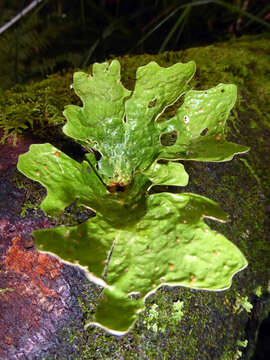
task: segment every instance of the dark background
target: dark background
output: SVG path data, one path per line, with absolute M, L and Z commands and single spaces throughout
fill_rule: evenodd
M 41 0 L 33 9 L 5 31 L 0 33 L 0 89 L 6 89 L 17 83 L 44 78 L 48 74 L 65 69 L 83 67 L 97 61 L 102 61 L 111 57 L 125 54 L 148 53 L 156 53 L 168 50 L 179 50 L 189 47 L 198 46 L 224 40 L 245 34 L 258 34 L 270 31 L 270 0 L 128 0 Z M 2 0 L 0 4 L 0 28 L 21 12 L 34 1 L 28 0 Z

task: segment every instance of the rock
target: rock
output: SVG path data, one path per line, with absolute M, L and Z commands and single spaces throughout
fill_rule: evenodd
M 29 210 L 25 217 L 20 215 L 25 196 L 26 190 L 17 187 L 13 180 L 18 154 L 27 150 L 27 141 L 18 138 L 18 145 L 7 152 L 8 145 L 2 145 L 0 163 L 1 168 L 0 185 L 1 192 L 0 201 L 0 299 L 0 359 L 40 359 L 55 353 L 66 359 L 70 353 L 77 353 L 75 345 L 70 344 L 66 341 L 65 346 L 61 346 L 64 327 L 76 329 L 82 329 L 83 314 L 78 302 L 78 297 L 82 291 L 85 280 L 84 274 L 77 268 L 62 263 L 54 257 L 41 253 L 34 248 L 34 242 L 31 234 L 33 229 L 47 228 L 53 225 L 40 211 L 33 215 Z

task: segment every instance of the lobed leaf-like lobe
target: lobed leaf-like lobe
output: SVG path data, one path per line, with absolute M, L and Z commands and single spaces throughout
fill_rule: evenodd
M 28 152 L 20 156 L 17 166 L 19 170 L 32 179 L 41 183 L 47 190 L 47 195 L 40 208 L 46 213 L 53 215 L 57 215 L 63 212 L 64 208 L 77 199 L 78 205 L 85 205 L 95 210 L 100 200 L 106 193 L 106 189 L 96 174 L 87 162 L 79 163 L 71 158 L 61 151 L 50 144 L 47 143 L 43 144 L 37 144 L 31 145 Z
M 217 290 L 223 290 L 230 287 L 233 275 L 247 266 L 247 261 L 238 248 L 222 235 L 210 229 L 204 222 L 203 218 L 210 218 L 220 221 L 227 221 L 227 216 L 216 203 L 204 197 L 193 194 L 178 194 L 163 193 L 151 195 L 148 199 L 146 215 L 130 230 L 119 231 L 110 262 L 108 268 L 108 277 L 106 281 L 109 287 L 105 290 L 104 299 L 99 305 L 96 320 L 102 327 L 106 327 L 113 332 L 127 332 L 134 322 L 134 314 L 142 309 L 143 302 L 136 300 L 131 296 L 135 294 L 141 301 L 163 284 L 184 286 L 198 289 Z M 126 311 L 121 313 L 121 308 L 116 304 L 120 301 L 125 303 L 125 309 L 129 308 L 130 312 Z M 117 320 L 121 316 L 121 325 Z M 104 315 L 110 312 L 111 316 Z
M 247 152 L 250 148 L 226 141 L 225 136 L 225 130 L 226 121 L 232 108 L 235 103 L 237 94 L 236 86 L 231 84 L 220 84 L 217 86 L 205 91 L 197 91 L 191 90 L 186 93 L 184 102 L 173 118 L 159 125 L 162 132 L 170 132 L 175 131 L 179 134 L 174 145 L 166 147 L 159 156 L 160 158 L 169 159 L 195 160 L 202 161 L 226 161 L 231 159 L 235 154 Z
M 147 175 L 152 182 L 151 187 L 155 185 L 187 186 L 189 177 L 182 164 L 174 162 L 162 163 L 158 163 L 154 162 L 148 169 L 143 172 L 146 176 Z
M 187 84 L 194 75 L 196 66 L 194 62 L 191 61 L 185 64 L 179 63 L 167 68 L 162 68 L 156 62 L 151 62 L 145 66 L 138 68 L 136 78 L 136 83 L 134 91 L 131 97 L 126 101 L 125 108 L 127 123 L 126 122 L 125 149 L 126 157 L 130 159 L 134 170 L 144 170 L 155 161 L 161 149 L 160 139 L 160 132 L 156 121 L 168 106 L 173 104 L 177 99 L 183 95 L 187 88 Z
M 60 226 L 55 228 L 38 230 L 34 231 L 35 242 L 37 247 L 41 250 L 55 255 L 56 254 L 63 260 L 68 263 L 79 265 L 83 268 L 90 279 L 95 277 L 95 282 L 105 284 L 101 281 L 106 265 L 106 261 L 111 250 L 114 241 L 118 233 L 118 231 L 105 221 L 101 214 L 83 223 L 76 226 Z

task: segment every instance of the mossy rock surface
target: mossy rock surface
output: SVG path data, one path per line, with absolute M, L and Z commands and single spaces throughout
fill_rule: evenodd
M 118 59 L 121 63 L 123 81 L 126 87 L 131 89 L 135 81 L 135 72 L 138 67 L 154 60 L 160 65 L 166 67 L 178 62 L 196 61 L 197 72 L 190 85 L 195 89 L 206 89 L 221 83 L 235 83 L 238 87 L 238 99 L 237 104 L 228 122 L 227 133 L 228 140 L 251 147 L 249 153 L 237 156 L 230 162 L 218 163 L 185 162 L 185 167 L 190 176 L 190 182 L 187 187 L 175 190 L 201 194 L 220 203 L 223 209 L 230 214 L 230 222 L 226 224 L 211 223 L 211 227 L 222 233 L 230 240 L 239 247 L 249 262 L 249 266 L 234 277 L 232 288 L 222 292 L 197 291 L 188 289 L 163 287 L 147 299 L 146 309 L 133 330 L 127 336 L 117 337 L 107 334 L 102 330 L 94 328 L 75 332 L 68 340 L 75 343 L 76 353 L 68 355 L 70 359 L 172 359 L 227 360 L 239 358 L 242 351 L 242 359 L 251 359 L 255 350 L 256 338 L 260 322 L 266 317 L 270 309 L 270 248 L 269 235 L 270 191 L 269 187 L 270 167 L 269 155 L 270 151 L 270 36 L 261 36 L 245 37 L 205 47 L 193 48 L 177 52 L 167 52 L 160 55 L 144 55 L 134 56 L 128 55 Z M 56 126 L 65 122 L 62 113 L 64 105 L 77 102 L 69 87 L 72 81 L 71 72 L 64 75 L 56 74 L 41 82 L 23 86 L 18 86 L 1 94 L 0 107 L 0 123 L 8 134 L 9 129 L 24 133 L 29 127 L 41 140 L 62 146 L 66 142 Z M 86 282 L 85 289 L 81 297 L 81 305 L 87 319 L 91 316 L 91 312 L 95 307 L 99 290 Z M 180 321 L 173 311 L 173 304 L 179 300 L 183 303 L 182 313 Z M 246 348 L 240 346 L 239 341 L 249 340 Z M 163 116 L 172 116 L 173 108 Z

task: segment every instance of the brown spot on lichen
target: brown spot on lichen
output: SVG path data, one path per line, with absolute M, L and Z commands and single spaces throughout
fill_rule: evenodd
M 107 187 L 107 189 L 110 193 L 123 192 L 126 190 L 125 184 L 124 186 L 122 183 L 110 183 Z
M 190 284 L 191 287 L 195 282 L 197 279 L 198 278 L 194 275 L 193 274 L 190 278 L 189 284 Z

